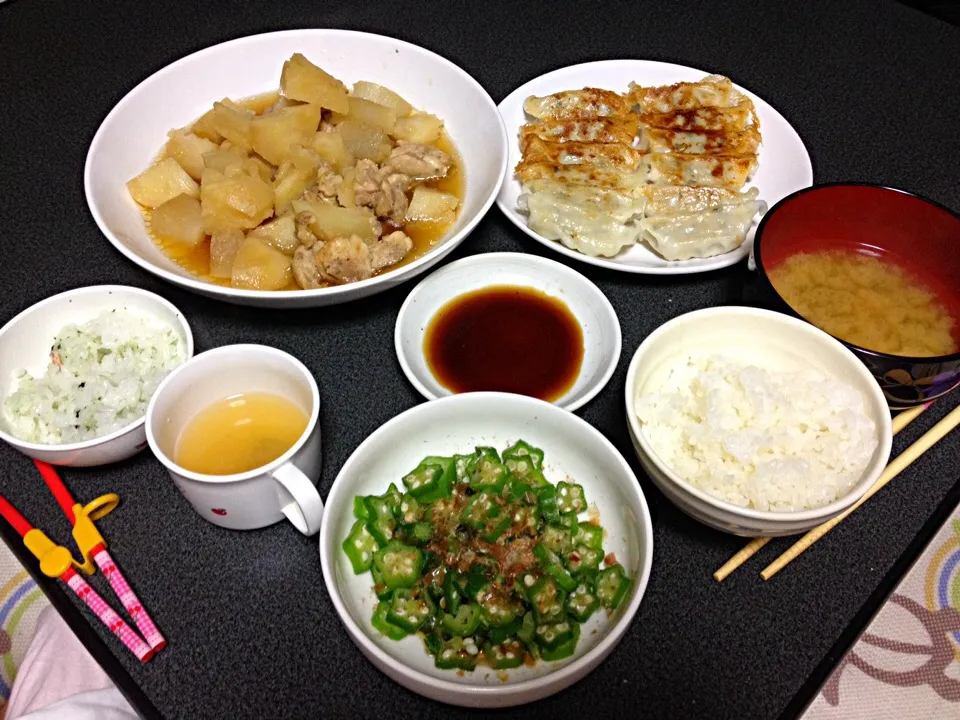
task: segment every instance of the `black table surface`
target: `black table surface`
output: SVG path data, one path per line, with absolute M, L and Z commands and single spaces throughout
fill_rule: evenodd
M 0 75 L 2 79 L 0 206 L 0 323 L 46 296 L 80 286 L 117 282 L 147 288 L 169 299 L 188 315 L 199 351 L 236 342 L 259 342 L 291 351 L 314 372 L 322 392 L 323 467 L 319 488 L 325 496 L 340 466 L 359 443 L 385 421 L 424 400 L 404 378 L 394 356 L 392 331 L 397 310 L 413 283 L 350 305 L 299 311 L 240 308 L 200 297 L 161 282 L 126 260 L 100 235 L 85 205 L 81 175 L 87 146 L 104 115 L 136 83 L 185 54 L 245 34 L 299 27 L 351 28 L 392 35 L 437 51 L 473 74 L 498 102 L 514 88 L 545 71 L 593 59 L 638 58 L 671 61 L 725 74 L 770 102 L 795 126 L 810 151 L 817 181 L 861 180 L 903 187 L 960 210 L 956 89 L 960 86 L 960 30 L 894 2 L 859 0 L 839 3 L 804 0 L 660 3 L 385 2 L 169 3 L 15 1 L 0 5 Z M 779 539 L 721 586 L 710 574 L 744 542 L 694 523 L 666 501 L 643 474 L 629 445 L 622 402 L 625 373 L 632 352 L 649 332 L 668 319 L 692 310 L 737 301 L 746 272 L 743 266 L 702 275 L 660 278 L 613 273 L 563 259 L 527 239 L 494 208 L 452 257 L 505 250 L 545 254 L 571 264 L 602 287 L 620 315 L 624 353 L 609 386 L 579 414 L 607 434 L 634 466 L 654 515 L 654 570 L 638 614 L 616 651 L 584 681 L 537 705 L 500 714 L 544 713 L 554 717 L 622 716 L 771 718 L 796 715 L 957 497 L 960 436 L 949 437 L 770 583 L 761 582 L 757 571 L 790 543 Z M 100 523 L 112 551 L 171 645 L 143 668 L 74 601 L 41 577 L 43 587 L 74 629 L 144 715 L 177 718 L 232 717 L 440 717 L 469 713 L 420 698 L 389 680 L 363 658 L 342 627 L 324 588 L 315 538 L 304 538 L 286 523 L 250 533 L 215 528 L 195 514 L 157 463 L 146 453 L 118 466 L 61 473 L 81 501 L 110 490 L 122 496 L 121 508 Z M 61 542 L 69 540 L 64 520 L 28 460 L 0 446 L 0 491 Z M 896 440 L 897 453 L 957 401 L 935 405 Z M 98 576 L 93 583 L 109 598 L 111 594 Z M 7 543 L 22 551 L 5 527 Z

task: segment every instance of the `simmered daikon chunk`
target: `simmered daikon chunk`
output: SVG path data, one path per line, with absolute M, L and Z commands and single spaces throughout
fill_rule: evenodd
M 259 177 L 254 177 L 240 170 L 227 174 L 208 169 L 203 174 L 200 193 L 203 227 L 206 233 L 211 234 L 217 230 L 230 228 L 247 229 L 255 227 L 273 214 L 274 190 Z
M 387 139 L 386 134 L 382 128 L 348 118 L 338 125 L 339 132 L 348 151 L 356 158 L 364 158 L 379 163 L 386 159 L 390 153 L 391 145 Z
M 342 173 L 342 181 L 338 189 L 337 196 L 337 200 L 340 205 L 346 208 L 351 208 L 356 206 L 356 196 L 355 187 L 356 169 L 352 167 L 345 169 Z
M 210 249 L 210 275 L 219 278 L 231 278 L 234 261 L 241 245 L 244 241 L 244 233 L 236 228 L 216 230 L 211 236 Z
M 215 111 L 212 108 L 192 124 L 189 131 L 200 137 L 207 139 L 216 144 L 222 142 L 224 138 L 216 129 L 213 122 Z
M 172 158 L 165 158 L 127 183 L 127 188 L 134 200 L 140 204 L 150 208 L 154 208 L 181 194 L 185 194 L 196 198 L 199 194 L 199 186 L 181 166 Z
M 347 91 L 344 84 L 309 61 L 301 53 L 297 53 L 284 63 L 281 76 L 281 93 L 291 99 L 309 103 L 316 103 L 335 112 L 344 113 L 348 112 Z
M 310 213 L 313 218 L 309 225 L 311 231 L 320 239 L 327 240 L 337 237 L 348 238 L 352 235 L 356 235 L 365 240 L 375 241 L 377 237 L 375 217 L 369 209 L 360 207 L 344 208 L 325 203 L 301 200 L 296 200 L 291 204 L 295 213 Z
M 398 139 L 421 144 L 431 144 L 437 141 L 443 129 L 443 122 L 435 116 L 425 113 L 399 119 L 396 123 L 392 135 Z
M 156 207 L 151 214 L 151 230 L 156 237 L 175 240 L 192 246 L 203 240 L 204 236 L 201 218 L 200 202 L 196 198 L 182 194 Z
M 417 186 L 414 191 L 406 215 L 406 221 L 411 222 L 421 222 L 425 221 L 450 223 L 455 219 L 456 210 L 459 204 L 458 198 L 454 195 L 446 193 L 424 186 Z
M 275 207 L 278 214 L 286 212 L 289 208 L 291 202 L 302 194 L 305 190 L 316 182 L 316 175 L 321 159 L 317 153 L 311 149 L 300 146 L 293 146 L 290 151 L 289 158 L 278 168 L 273 185 L 275 196 Z
M 219 146 L 210 140 L 182 130 L 178 130 L 171 133 L 165 149 L 165 155 L 175 160 L 194 180 L 199 181 L 205 167 L 203 157 L 205 153 L 217 151 Z
M 242 164 L 242 169 L 249 174 L 253 176 L 259 176 L 264 182 L 271 183 L 274 175 L 274 167 L 270 164 L 258 156 L 254 155 L 247 158 Z
M 315 134 L 311 142 L 312 148 L 327 162 L 331 165 L 336 172 L 340 173 L 346 168 L 354 165 L 356 161 L 354 157 L 346 147 L 342 136 L 338 130 L 331 132 L 319 132 Z
M 392 109 L 364 99 L 355 97 L 348 97 L 349 112 L 345 114 L 334 113 L 331 120 L 336 124 L 347 118 L 372 126 L 381 128 L 388 133 L 392 132 L 397 121 L 397 113 Z
M 248 158 L 247 154 L 238 148 L 224 149 L 219 148 L 203 154 L 204 169 L 212 169 L 223 173 L 231 166 L 242 167 Z
M 292 214 L 285 214 L 261 225 L 249 232 L 247 236 L 258 239 L 288 256 L 292 256 L 300 243 L 296 235 L 295 221 Z
M 378 84 L 364 81 L 359 81 L 353 85 L 353 96 L 364 99 L 392 109 L 398 117 L 404 117 L 410 114 L 413 110 L 412 106 L 398 94 Z
M 278 165 L 283 161 L 291 145 L 304 143 L 314 135 L 320 122 L 322 108 L 316 104 L 306 104 L 285 108 L 253 118 L 250 125 L 250 139 L 253 150 L 270 163 Z
M 281 290 L 292 282 L 292 264 L 290 258 L 256 238 L 246 238 L 241 244 L 234 258 L 232 266 L 231 285 L 236 288 L 259 290 Z
M 213 126 L 223 137 L 234 145 L 248 151 L 251 147 L 250 138 L 250 126 L 255 115 L 252 111 L 227 101 L 214 102 Z

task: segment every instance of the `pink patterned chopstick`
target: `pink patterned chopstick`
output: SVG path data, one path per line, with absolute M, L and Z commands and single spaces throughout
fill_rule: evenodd
M 107 551 L 103 546 L 99 546 L 93 553 L 93 559 L 108 580 L 115 593 L 154 652 L 158 652 L 166 646 L 166 641 L 158 630 L 144 607 Z
M 137 633 L 132 630 L 93 588 L 74 570 L 68 569 L 61 577 L 74 592 L 124 644 L 142 663 L 148 662 L 154 655 L 156 651 L 144 642 Z

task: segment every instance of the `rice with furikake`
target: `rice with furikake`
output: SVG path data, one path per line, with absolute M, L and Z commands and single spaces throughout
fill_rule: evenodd
M 102 437 L 126 426 L 143 417 L 152 394 L 163 378 L 187 358 L 183 338 L 174 328 L 123 310 L 110 310 L 81 325 L 68 325 L 59 332 L 52 343 L 49 363 L 43 376 L 35 377 L 22 368 L 15 373 L 15 391 L 6 398 L 3 407 L 4 425 L 11 434 L 25 441 L 46 444 L 66 444 Z

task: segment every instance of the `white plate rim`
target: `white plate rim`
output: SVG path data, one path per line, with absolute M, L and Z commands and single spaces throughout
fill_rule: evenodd
M 569 248 L 558 241 L 547 240 L 530 229 L 525 219 L 513 208 L 511 186 L 514 182 L 513 169 L 509 161 L 497 197 L 497 206 L 509 220 L 527 235 L 553 251 L 582 262 L 607 269 L 634 274 L 669 275 L 691 274 L 711 271 L 734 265 L 750 254 L 754 234 L 762 214 L 755 218 L 744 242 L 737 248 L 727 253 L 711 258 L 676 261 L 664 266 L 649 266 L 619 262 L 614 258 L 592 257 Z M 518 98 L 531 94 L 530 86 L 576 71 L 595 70 L 599 73 L 616 66 L 633 65 L 665 71 L 701 72 L 705 77 L 714 73 L 675 63 L 652 60 L 623 58 L 588 62 L 561 67 L 531 79 L 510 93 L 497 106 L 508 132 L 508 161 L 518 140 L 509 134 L 520 128 L 514 128 L 506 112 L 506 106 L 515 104 Z M 773 106 L 751 91 L 735 83 L 736 88 L 751 98 L 758 110 L 776 117 L 784 124 L 789 139 L 796 142 L 803 151 L 801 165 L 795 169 L 804 175 L 803 184 L 793 190 L 799 190 L 813 185 L 813 171 L 811 158 L 802 139 L 793 126 Z M 761 197 L 771 207 L 782 198 L 769 199 Z
M 449 263 L 439 270 L 432 273 L 418 283 L 408 294 L 400 308 L 395 322 L 394 337 L 395 352 L 403 373 L 414 387 L 426 398 L 431 401 L 457 394 L 451 392 L 440 396 L 434 393 L 420 381 L 410 365 L 403 347 L 402 327 L 407 313 L 417 297 L 447 274 L 466 266 L 491 263 L 508 258 L 513 261 L 528 264 L 532 267 L 548 267 L 559 276 L 574 277 L 595 293 L 599 305 L 613 320 L 615 330 L 614 345 L 607 366 L 599 378 L 583 395 L 572 402 L 563 403 L 557 402 L 549 403 L 569 412 L 579 409 L 591 401 L 606 387 L 616 370 L 622 353 L 622 330 L 618 316 L 611 302 L 598 286 L 585 276 L 564 264 L 551 259 L 525 253 L 509 252 L 493 252 L 474 255 Z
M 301 28 L 248 35 L 209 46 L 177 59 L 141 80 L 115 104 L 101 122 L 88 148 L 83 173 L 84 193 L 88 209 L 103 236 L 123 255 L 142 269 L 168 282 L 198 293 L 231 301 L 263 301 L 275 297 L 290 301 L 286 305 L 322 298 L 328 299 L 328 304 L 350 301 L 377 292 L 376 287 L 383 284 L 385 290 L 428 269 L 463 242 L 487 214 L 495 201 L 508 168 L 508 138 L 503 120 L 489 92 L 469 73 L 446 57 L 425 48 L 388 35 L 336 28 Z M 93 200 L 92 165 L 110 120 L 158 76 L 175 70 L 178 66 L 219 51 L 224 47 L 253 43 L 268 37 L 294 37 L 312 34 L 340 34 L 349 37 L 388 40 L 409 51 L 431 56 L 441 63 L 448 65 L 479 91 L 485 103 L 494 110 L 499 120 L 504 150 L 500 180 L 481 204 L 479 211 L 458 231 L 437 244 L 422 256 L 403 266 L 365 280 L 327 288 L 291 290 L 282 292 L 238 289 L 205 282 L 195 277 L 182 275 L 158 266 L 139 256 L 116 238 Z

